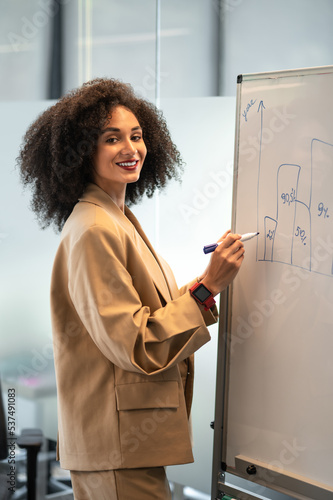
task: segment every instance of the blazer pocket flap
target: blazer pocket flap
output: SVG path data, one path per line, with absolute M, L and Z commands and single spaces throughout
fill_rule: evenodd
M 178 381 L 160 381 L 158 382 L 151 382 L 128 384 L 118 385 L 116 388 L 117 410 L 123 410 L 147 409 L 160 408 L 178 408 L 179 404 Z

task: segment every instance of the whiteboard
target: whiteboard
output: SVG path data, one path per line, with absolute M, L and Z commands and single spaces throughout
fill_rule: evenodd
M 259 237 L 245 243 L 245 261 L 230 290 L 229 301 L 230 338 L 228 348 L 229 379 L 222 452 L 228 471 L 284 492 L 296 498 L 333 498 L 333 161 L 333 66 L 300 70 L 238 76 L 235 160 L 235 179 L 233 205 L 233 231 L 240 233 L 260 231 Z M 248 464 L 256 464 L 257 472 L 250 476 L 247 471 Z

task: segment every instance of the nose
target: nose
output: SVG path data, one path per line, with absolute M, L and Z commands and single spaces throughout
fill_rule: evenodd
M 136 153 L 137 151 L 137 150 L 134 143 L 129 139 L 130 140 L 127 140 L 122 149 L 122 154 L 125 155 L 132 155 Z

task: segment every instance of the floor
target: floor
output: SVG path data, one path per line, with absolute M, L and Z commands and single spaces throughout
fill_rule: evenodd
M 211 499 L 210 495 L 206 494 L 205 494 L 187 486 L 184 487 L 184 486 L 177 483 L 170 483 L 171 488 L 173 495 L 172 499 L 175 500 L 211 500 Z

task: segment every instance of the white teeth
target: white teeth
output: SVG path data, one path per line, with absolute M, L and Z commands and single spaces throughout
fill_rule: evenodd
M 121 166 L 129 167 L 134 166 L 136 165 L 137 161 L 132 161 L 134 162 L 129 162 L 117 163 Z

